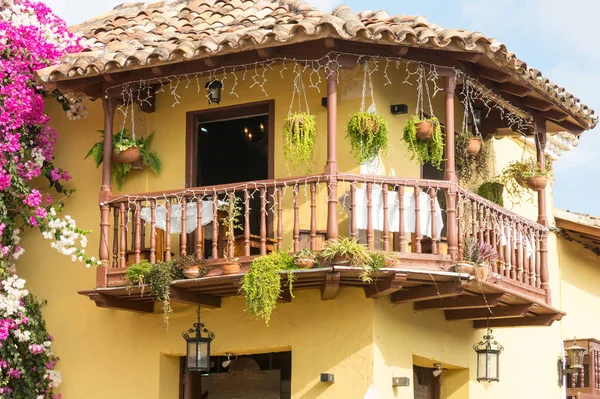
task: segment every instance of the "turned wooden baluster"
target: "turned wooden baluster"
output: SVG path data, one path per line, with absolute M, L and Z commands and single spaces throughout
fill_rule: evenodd
M 517 238 L 516 224 L 512 219 L 510 222 L 511 231 L 511 235 L 509 240 L 510 244 L 511 269 L 510 278 L 516 281 L 517 275 L 517 259 L 516 246 Z
M 276 188 L 277 192 L 277 202 L 278 206 L 277 213 L 277 249 L 282 251 L 283 247 L 283 200 L 282 191 L 280 187 Z
M 350 189 L 351 195 L 351 213 L 350 217 L 351 227 L 351 237 L 353 240 L 357 240 L 358 238 L 356 222 L 356 186 L 354 182 L 351 185 Z
M 267 228 L 266 219 L 267 210 L 266 212 L 266 192 L 264 187 L 260 189 L 261 202 L 260 221 L 260 254 L 264 256 L 267 252 L 266 243 Z
M 579 378 L 580 376 L 580 381 L 579 379 L 580 384 L 579 388 L 585 388 L 585 368 L 581 368 L 579 371 L 580 373 Z
M 535 238 L 535 274 L 536 282 L 535 287 L 540 288 L 541 288 L 541 273 L 540 250 L 540 231 L 536 229 Z
M 152 198 L 150 202 L 151 212 L 150 235 L 150 260 L 151 265 L 156 263 L 156 200 Z
M 134 244 L 135 242 L 134 253 L 135 263 L 139 263 L 141 258 L 141 205 L 140 201 L 136 201 L 135 204 L 135 237 Z
M 437 256 L 438 250 L 437 234 L 436 223 L 436 191 L 433 187 L 429 189 L 430 201 L 431 225 L 431 253 Z
M 478 203 L 479 223 L 479 235 L 478 233 L 479 238 L 479 242 L 483 244 L 485 236 L 484 234 L 486 229 L 485 223 L 484 212 L 483 206 L 479 206 L 479 204 Z
M 422 239 L 420 221 L 420 197 L 421 189 L 419 186 L 415 186 L 414 189 L 415 213 L 415 249 L 416 253 L 422 253 L 421 241 Z
M 293 191 L 294 198 L 293 202 L 294 214 L 293 235 L 294 247 L 294 252 L 300 251 L 300 239 L 299 216 L 299 210 L 298 189 L 298 185 L 296 184 Z
M 504 229 L 503 218 L 499 217 L 496 227 L 497 247 L 497 252 L 499 256 L 499 268 L 498 273 L 501 275 L 505 275 L 506 266 L 505 262 L 504 253 L 504 249 L 502 243 L 502 238 L 504 234 Z
M 204 245 L 204 238 L 202 222 L 202 213 L 203 203 L 202 199 L 197 199 L 197 216 L 196 239 L 196 255 L 198 259 L 202 259 L 204 256 L 203 243 Z
M 165 203 L 166 212 L 165 225 L 165 252 L 164 257 L 165 261 L 171 261 L 171 199 L 167 199 Z
M 485 213 L 485 242 L 489 244 L 491 244 L 491 228 L 492 230 L 491 218 L 490 214 L 491 210 L 488 208 L 486 208 Z
M 493 217 L 488 214 L 489 219 L 490 223 L 489 227 L 488 234 L 490 234 L 491 243 L 491 247 L 495 250 L 497 251 L 497 235 L 495 229 L 494 231 L 495 224 L 493 221 Z M 493 262 L 492 263 L 492 271 L 495 273 L 499 273 L 499 259 Z
M 113 236 L 112 259 L 112 268 L 118 267 L 118 263 L 119 255 L 118 253 L 119 249 L 119 211 L 117 207 L 112 207 L 113 215 L 114 219 L 113 230 Z
M 244 256 L 250 256 L 251 241 L 250 240 L 250 195 L 247 189 L 244 192 L 244 203 L 245 201 L 244 210 Z
M 522 230 L 522 226 L 521 222 L 516 222 L 516 230 L 517 234 L 516 239 L 516 248 L 517 270 L 517 281 L 522 282 L 524 278 L 523 245 L 524 235 Z
M 404 253 L 406 250 L 405 228 L 404 213 L 404 186 L 399 186 L 398 189 L 399 213 L 399 234 L 398 232 L 399 238 L 399 252 Z
M 471 236 L 474 237 L 474 241 L 478 239 L 477 224 L 477 204 L 475 200 L 471 200 L 471 226 L 472 224 L 471 232 Z
M 462 261 L 464 254 L 463 250 L 464 248 L 464 243 L 465 235 L 468 234 L 468 229 L 466 225 L 465 227 L 467 231 L 463 231 L 463 225 L 462 221 L 464 220 L 463 216 L 464 208 L 463 204 L 462 197 L 458 197 L 456 205 L 456 213 L 458 220 L 457 226 L 458 246 L 458 259 Z
M 311 251 L 316 251 L 316 236 L 317 238 L 316 229 L 316 183 L 310 183 L 310 194 L 311 192 L 310 201 L 311 216 L 310 223 L 310 247 Z
M 146 227 L 146 222 L 143 218 L 141 221 L 141 250 L 147 249 L 146 248 L 146 231 L 145 233 Z M 141 213 L 141 209 L 140 207 L 140 211 Z
M 181 203 L 181 227 L 180 250 L 180 256 L 187 256 L 187 241 L 186 224 L 187 202 L 186 198 L 182 196 Z
M 372 215 L 372 202 L 373 192 L 372 183 L 367 183 L 366 187 L 367 201 L 367 230 L 366 234 L 367 238 L 367 246 L 369 250 L 374 250 L 374 235 Z
M 131 235 L 130 239 L 131 245 L 131 251 L 135 252 L 136 234 L 137 225 L 136 224 L 135 203 L 132 204 L 128 204 L 129 212 L 129 216 L 131 223 Z M 131 207 L 133 206 L 134 208 Z
M 502 220 L 504 220 L 504 224 L 506 244 L 504 248 L 505 255 L 505 276 L 510 277 L 512 267 L 511 260 L 511 253 L 510 255 L 511 247 L 511 239 L 510 220 L 506 217 Z
M 388 215 L 389 217 L 388 204 L 388 183 L 384 183 L 382 186 L 382 190 L 383 212 L 383 251 L 389 251 L 389 222 Z
M 126 267 L 126 251 L 127 251 L 126 247 L 127 243 L 126 230 L 127 217 L 126 216 L 126 207 L 125 203 L 121 203 L 120 206 L 121 230 L 120 228 L 120 267 Z
M 594 366 L 595 374 L 594 385 L 596 389 L 600 389 L 600 351 L 595 350 L 593 351 L 594 357 Z
M 212 258 L 216 260 L 219 256 L 218 249 L 219 231 L 218 210 L 219 207 L 218 204 L 218 197 L 215 191 L 212 198 L 213 204 L 213 209 L 212 232 Z
M 530 244 L 532 247 L 532 252 L 528 259 L 529 275 L 529 279 L 528 284 L 533 287 L 535 287 L 535 235 L 535 231 L 533 227 L 530 227 L 528 230 L 529 235 L 528 236 Z

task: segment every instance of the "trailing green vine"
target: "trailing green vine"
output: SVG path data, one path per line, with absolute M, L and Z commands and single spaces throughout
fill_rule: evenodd
M 316 126 L 316 119 L 314 115 L 311 115 L 306 112 L 298 112 L 296 113 L 290 113 L 284 122 L 283 130 L 284 152 L 284 156 L 287 168 L 299 169 L 309 173 L 313 162 L 313 157 L 315 144 Z
M 504 206 L 503 196 L 504 186 L 502 183 L 495 181 L 487 181 L 478 187 L 477 194 L 486 199 L 500 206 Z
M 252 317 L 261 317 L 269 326 L 271 315 L 276 306 L 276 301 L 281 295 L 281 271 L 288 271 L 287 276 L 287 283 L 290 294 L 293 298 L 293 283 L 296 277 L 293 271 L 295 269 L 293 257 L 287 253 L 282 251 L 276 251 L 269 254 L 258 257 L 253 260 L 250 269 L 243 277 L 240 291 L 245 295 L 247 310 Z
M 482 140 L 480 151 L 475 156 L 469 155 L 467 150 L 470 140 L 478 137 L 473 135 L 467 130 L 455 135 L 455 166 L 457 177 L 464 182 L 469 182 L 476 176 L 482 179 L 486 179 L 489 175 L 488 160 L 489 152 L 488 148 Z
M 420 164 L 424 164 L 428 162 L 435 167 L 440 169 L 444 154 L 444 138 L 442 133 L 440 124 L 437 118 L 433 117 L 427 120 L 431 122 L 433 127 L 433 132 L 432 139 L 428 141 L 422 141 L 417 138 L 417 130 L 416 123 L 422 120 L 418 115 L 412 115 L 408 120 L 404 128 L 403 140 L 406 143 L 411 154 L 411 159 L 417 159 Z
M 342 237 L 332 241 L 327 241 L 323 250 L 320 255 L 323 259 L 330 262 L 339 264 L 346 263 L 353 267 L 357 267 L 361 269 L 359 277 L 364 282 L 372 282 L 370 275 L 373 270 L 373 259 L 370 255 L 366 247 L 350 237 Z
M 351 117 L 347 125 L 347 138 L 350 143 L 352 153 L 358 163 L 364 163 L 369 162 L 376 158 L 381 152 L 383 156 L 387 155 L 388 141 L 388 124 L 379 114 L 370 112 L 356 112 Z

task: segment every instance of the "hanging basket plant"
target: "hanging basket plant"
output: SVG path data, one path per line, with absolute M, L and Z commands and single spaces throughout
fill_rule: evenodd
M 503 170 L 500 181 L 505 185 L 507 192 L 516 198 L 520 199 L 523 195 L 525 190 L 540 191 L 546 188 L 550 176 L 552 171 L 552 161 L 546 157 L 545 169 L 543 172 L 535 159 L 529 159 L 521 161 L 515 161 L 511 163 Z
M 417 122 L 415 122 L 416 134 L 417 139 L 421 141 L 431 141 L 433 137 L 434 132 L 434 128 L 433 124 L 430 120 L 424 119 L 426 120 L 420 120 Z
M 403 140 L 406 143 L 411 154 L 411 159 L 417 159 L 420 164 L 428 162 L 432 164 L 436 168 L 440 169 L 444 153 L 444 139 L 438 119 L 434 117 L 427 119 L 427 122 L 431 124 L 433 131 L 430 140 L 426 141 L 420 140 L 417 135 L 418 129 L 417 124 L 423 120 L 417 115 L 412 115 L 407 122 L 404 128 Z
M 474 177 L 478 177 L 482 179 L 487 179 L 489 172 L 488 164 L 489 152 L 488 148 L 479 136 L 475 136 L 468 131 L 465 131 L 455 136 L 455 166 L 457 177 L 464 182 L 470 182 Z
M 293 169 L 306 169 L 307 172 L 310 172 L 314 152 L 316 129 L 316 117 L 306 112 L 289 113 L 284 123 L 283 129 L 284 151 L 284 157 L 287 165 Z
M 162 169 L 162 162 L 155 151 L 149 150 L 154 137 L 154 132 L 145 137 L 135 138 L 128 134 L 127 129 L 123 129 L 114 134 L 112 142 L 113 146 L 111 175 L 118 188 L 121 189 L 129 173 L 133 169 L 138 169 L 149 168 L 158 176 Z M 103 139 L 91 147 L 84 159 L 92 156 L 97 168 L 103 163 L 104 148 Z M 104 130 L 98 130 L 104 138 Z
M 349 140 L 352 152 L 357 162 L 362 163 L 370 162 L 380 154 L 386 154 L 388 145 L 388 124 L 378 113 L 362 112 L 353 113 L 347 125 L 347 139 Z

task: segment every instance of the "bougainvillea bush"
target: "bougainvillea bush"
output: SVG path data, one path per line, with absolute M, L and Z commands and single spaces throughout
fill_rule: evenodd
M 79 39 L 67 31 L 65 23 L 43 4 L 26 0 L 0 0 L 0 399 L 42 399 L 54 397 L 53 390 L 60 382 L 60 375 L 54 369 L 56 360 L 51 350 L 51 337 L 47 334 L 40 310 L 41 304 L 25 290 L 25 281 L 16 275 L 16 261 L 26 250 L 19 245 L 23 231 L 29 228 L 39 229 L 57 251 L 71 257 L 72 261 L 82 261 L 89 267 L 99 262 L 87 256 L 85 251 L 87 231 L 79 229 L 73 219 L 68 216 L 58 216 L 62 209 L 62 200 L 74 192 L 64 184 L 70 179 L 68 172 L 53 164 L 57 133 L 48 125 L 49 119 L 44 110 L 44 96 L 53 96 L 58 100 L 70 119 L 82 118 L 86 112 L 81 102 L 68 93 L 47 92 L 35 82 L 34 71 L 56 63 L 66 52 L 80 51 Z

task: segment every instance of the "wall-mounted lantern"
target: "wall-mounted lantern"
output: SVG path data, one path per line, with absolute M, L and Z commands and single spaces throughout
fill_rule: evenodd
M 209 103 L 210 104 L 214 103 L 219 104 L 221 100 L 221 90 L 223 85 L 221 81 L 217 80 L 213 80 L 206 83 L 205 87 L 207 91 L 207 95 Z
M 477 380 L 490 382 L 493 381 L 499 381 L 499 355 L 505 349 L 494 338 L 492 334 L 492 329 L 488 328 L 486 333 L 483 337 L 483 340 L 474 345 L 473 348 L 477 354 Z
M 583 368 L 584 357 L 586 348 L 577 345 L 576 339 L 574 339 L 573 345 L 565 349 L 567 353 L 568 363 L 569 367 L 565 368 L 565 366 L 562 359 L 558 360 L 559 387 L 563 387 L 563 379 L 564 375 L 567 375 L 575 372 Z
M 210 369 L 210 343 L 215 337 L 214 333 L 205 328 L 204 324 L 200 322 L 200 307 L 197 311 L 198 318 L 197 322 L 193 324 L 193 328 L 191 328 L 182 334 L 183 337 L 186 341 L 186 358 L 185 362 L 186 370 L 190 372 L 198 372 L 205 375 L 209 373 Z M 206 333 L 206 337 L 202 337 L 202 333 Z
M 482 119 L 482 110 L 483 109 L 474 107 L 473 109 L 472 107 L 472 114 L 473 122 L 477 127 L 481 127 Z

